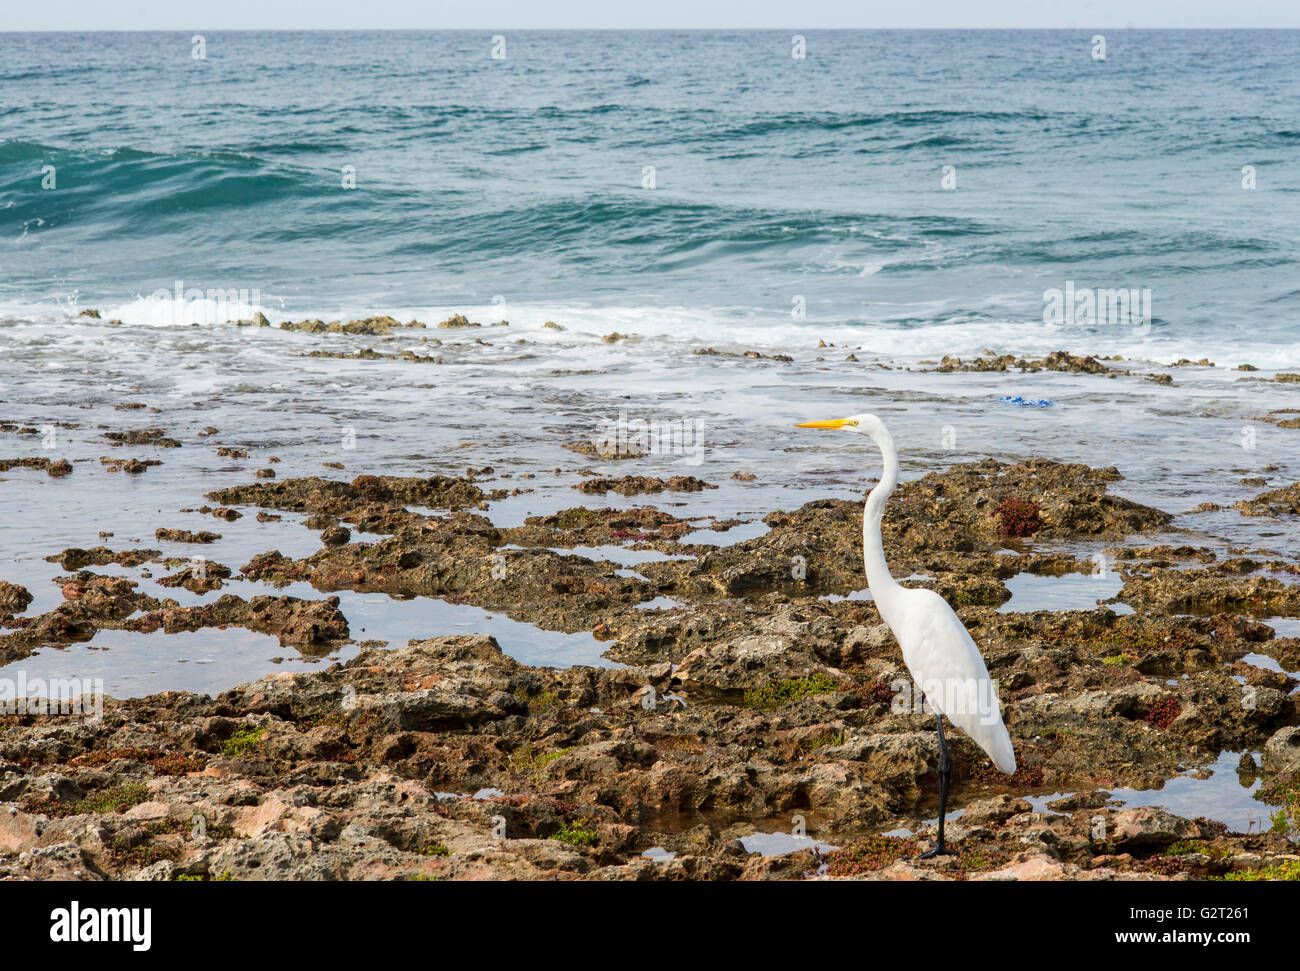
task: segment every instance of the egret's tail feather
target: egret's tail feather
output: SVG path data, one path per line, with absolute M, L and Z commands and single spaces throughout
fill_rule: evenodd
M 999 720 L 992 737 L 984 747 L 999 771 L 1008 775 L 1014 774 L 1017 768 L 1013 745 L 1005 726 Z

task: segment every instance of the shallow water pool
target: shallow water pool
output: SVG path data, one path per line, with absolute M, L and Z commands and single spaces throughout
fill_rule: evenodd
M 1102 601 L 1116 596 L 1123 587 L 1123 578 L 1113 572 L 1101 577 L 1090 574 L 1067 574 L 1056 576 L 1020 573 L 1004 581 L 1013 596 L 998 608 L 1000 612 L 1030 612 L 1038 610 L 1093 610 Z M 1110 608 L 1119 614 L 1132 613 L 1132 608 L 1122 604 L 1114 604 Z

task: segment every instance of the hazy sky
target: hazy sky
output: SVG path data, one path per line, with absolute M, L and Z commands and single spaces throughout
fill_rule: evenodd
M 833 27 L 887 28 L 1060 27 L 1300 27 L 1300 0 L 1251 0 L 1233 3 L 1217 0 L 1085 0 L 1035 3 L 1030 0 L 890 0 L 737 0 L 711 3 L 698 0 L 549 0 L 296 0 L 119 0 L 55 0 L 45 3 L 3 0 L 0 30 L 178 29 L 368 29 L 391 28 L 442 29 L 758 27 L 804 30 Z

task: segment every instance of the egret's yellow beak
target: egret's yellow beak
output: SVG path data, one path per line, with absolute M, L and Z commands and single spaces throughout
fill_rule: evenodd
M 838 419 L 832 420 L 816 421 L 799 423 L 794 427 L 820 429 L 839 429 L 848 426 L 856 425 L 858 423 L 850 419 Z

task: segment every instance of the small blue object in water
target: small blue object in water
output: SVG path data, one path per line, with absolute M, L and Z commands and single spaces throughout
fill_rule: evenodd
M 1029 400 L 1017 395 L 1018 396 L 1003 396 L 999 398 L 1000 402 L 1014 405 L 1024 407 L 1045 408 L 1052 407 L 1054 403 L 1048 399 Z

